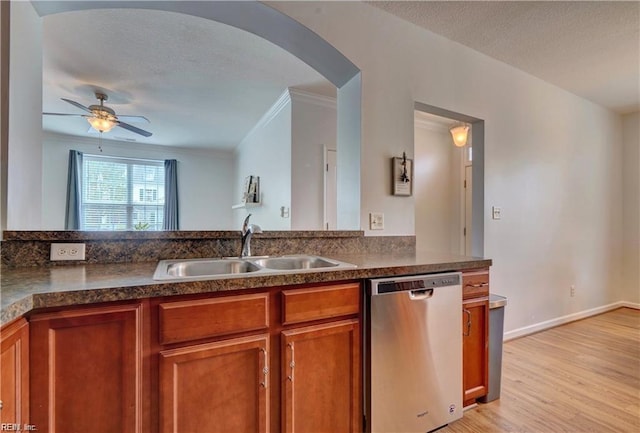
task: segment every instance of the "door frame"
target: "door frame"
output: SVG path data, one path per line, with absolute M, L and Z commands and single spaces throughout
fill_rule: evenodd
M 471 251 L 473 256 L 480 257 L 484 257 L 484 139 L 484 120 L 475 117 L 419 102 L 414 102 L 414 110 L 420 111 L 455 120 L 471 124 L 471 141 L 473 144 L 473 170 L 472 177 L 473 181 L 472 202 L 472 246 Z
M 325 145 L 323 145 L 323 182 L 323 230 L 337 230 L 337 150 L 329 148 Z M 331 165 L 336 175 L 333 181 L 333 194 L 328 193 L 332 186 L 329 174 Z M 333 211 L 329 204 L 331 199 L 333 195 Z M 330 156 L 331 151 L 333 154 L 333 160 Z

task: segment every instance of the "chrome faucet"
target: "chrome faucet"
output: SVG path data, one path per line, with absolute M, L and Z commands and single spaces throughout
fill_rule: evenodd
M 247 257 L 251 256 L 251 252 L 250 245 L 251 238 L 254 233 L 262 233 L 261 229 L 258 225 L 254 224 L 249 224 L 249 220 L 252 214 L 249 214 L 244 220 L 241 233 L 242 233 L 242 240 L 240 257 Z

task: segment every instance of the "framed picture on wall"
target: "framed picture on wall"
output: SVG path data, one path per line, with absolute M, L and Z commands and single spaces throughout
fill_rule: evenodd
M 260 176 L 252 176 L 245 177 L 245 182 L 243 192 L 242 203 L 260 203 Z
M 406 153 L 403 153 L 403 157 L 392 157 L 392 174 L 393 178 L 392 187 L 392 194 L 400 196 L 412 196 L 413 172 L 413 160 L 406 158 Z

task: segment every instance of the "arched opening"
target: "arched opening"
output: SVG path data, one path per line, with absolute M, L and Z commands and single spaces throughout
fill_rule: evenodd
M 338 163 L 337 167 L 338 183 L 338 209 L 337 229 L 359 229 L 360 193 L 360 71 L 347 58 L 320 37 L 294 20 L 278 11 L 258 2 L 92 2 L 32 2 L 40 17 L 60 13 L 96 9 L 119 8 L 165 11 L 181 13 L 216 21 L 239 28 L 259 36 L 279 46 L 308 64 L 337 86 L 337 139 Z M 8 186 L 10 199 L 2 205 L 8 208 L 10 200 L 20 200 L 21 194 L 11 194 L 11 182 Z M 6 222 L 8 229 L 39 229 L 39 227 L 13 227 L 10 214 Z

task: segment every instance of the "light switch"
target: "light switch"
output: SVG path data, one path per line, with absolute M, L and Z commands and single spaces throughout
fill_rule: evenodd
M 494 220 L 498 220 L 501 219 L 501 208 L 499 207 L 493 206 L 492 209 L 492 217 Z
M 383 230 L 384 228 L 384 214 L 382 213 L 376 212 L 374 213 L 370 213 L 370 230 Z

